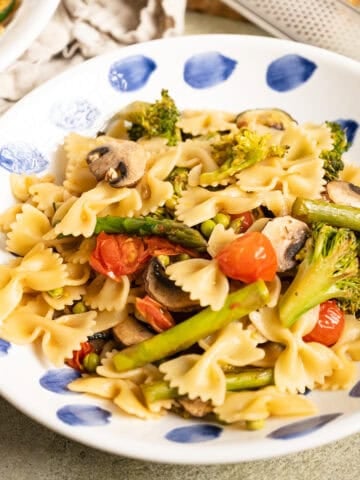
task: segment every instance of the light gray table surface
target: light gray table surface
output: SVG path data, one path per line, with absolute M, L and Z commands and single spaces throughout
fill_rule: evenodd
M 114 479 L 129 480 L 212 480 L 262 480 L 266 479 L 277 480 L 352 480 L 357 477 L 360 471 L 360 433 L 319 448 L 268 460 L 225 465 L 195 466 L 150 463 L 108 454 L 82 445 L 59 435 L 36 423 L 18 411 L 6 401 L 0 398 L 0 480 L 74 480 L 91 479 L 110 480 Z M 265 35 L 267 34 L 252 24 L 195 13 L 187 13 L 184 34 L 213 33 L 231 33 Z

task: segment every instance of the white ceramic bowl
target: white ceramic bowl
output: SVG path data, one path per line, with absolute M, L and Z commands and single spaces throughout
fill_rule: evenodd
M 58 5 L 60 0 L 23 0 L 13 19 L 6 28 L 4 33 L 0 37 L 0 71 L 2 71 L 17 59 L 31 44 L 42 31 L 50 19 Z
M 0 185 L 3 208 L 12 201 L 8 183 L 10 171 L 23 172 L 41 172 L 48 167 L 57 169 L 54 163 L 58 146 L 69 131 L 74 130 L 84 134 L 94 134 L 114 112 L 135 99 L 152 100 L 158 98 L 161 88 L 168 88 L 180 108 L 214 108 L 237 112 L 256 107 L 277 107 L 285 110 L 301 122 L 309 121 L 342 120 L 354 142 L 346 157 L 355 162 L 360 160 L 360 134 L 356 131 L 360 117 L 359 91 L 360 81 L 360 64 L 340 56 L 312 47 L 282 40 L 248 36 L 206 35 L 156 41 L 128 47 L 84 63 L 49 82 L 26 97 L 0 119 Z M 174 463 L 228 463 L 282 455 L 324 444 L 360 430 L 360 383 L 350 391 L 326 392 L 310 392 L 310 396 L 319 407 L 319 414 L 306 419 L 269 419 L 263 430 L 251 432 L 232 427 L 224 427 L 207 422 L 188 420 L 169 415 L 158 421 L 144 421 L 122 415 L 109 402 L 68 392 L 65 387 L 70 378 L 69 369 L 55 369 L 42 361 L 33 348 L 13 345 L 0 341 L 0 387 L 2 395 L 23 412 L 57 432 L 90 446 L 117 454 L 155 461 Z

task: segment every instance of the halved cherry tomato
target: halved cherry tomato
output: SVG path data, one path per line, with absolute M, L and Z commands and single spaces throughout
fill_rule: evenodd
M 259 232 L 248 232 L 236 239 L 226 246 L 216 257 L 222 272 L 227 276 L 235 280 L 239 280 L 245 283 L 251 283 L 257 280 L 271 281 L 274 279 L 277 269 L 277 258 L 276 253 L 270 241 L 266 236 Z
M 250 226 L 254 223 L 254 217 L 251 211 L 245 211 L 245 212 L 238 214 L 232 214 L 231 216 L 231 220 L 239 220 L 240 218 L 240 225 L 238 229 L 237 228 L 237 233 L 243 233 L 247 231 Z
M 147 323 L 157 332 L 161 332 L 170 328 L 175 325 L 174 319 L 168 311 L 159 303 L 149 296 L 145 296 L 144 298 L 136 298 L 135 305 L 136 309 L 141 316 L 143 320 Z
M 337 342 L 343 330 L 345 322 L 345 313 L 340 309 L 335 300 L 329 300 L 320 304 L 320 308 L 318 321 L 312 331 L 303 337 L 303 340 L 307 342 L 317 342 L 327 346 L 332 346 Z
M 164 238 L 155 236 L 150 236 L 148 237 L 144 237 L 144 242 L 148 249 L 150 255 L 153 256 L 166 255 L 170 256 L 185 253 L 191 256 L 197 256 L 197 253 L 189 249 L 184 248 L 180 245 L 177 245 L 171 242 Z
M 117 281 L 124 275 L 128 275 L 136 273 L 141 270 L 152 256 L 165 255 L 177 255 L 185 252 L 193 257 L 195 253 L 180 246 L 176 245 L 161 237 L 151 236 L 142 238 L 123 234 L 107 234 L 102 232 L 98 235 L 96 246 L 90 257 L 90 265 L 96 271 Z
M 149 256 L 145 249 L 144 243 L 141 238 L 121 234 L 111 235 L 101 232 L 98 236 L 96 246 L 90 257 L 90 264 L 93 269 L 104 275 L 106 275 L 115 280 L 119 280 L 121 276 L 131 274 L 140 270 L 144 265 Z
M 73 355 L 71 359 L 65 359 L 65 363 L 72 368 L 78 371 L 82 372 L 84 369 L 83 365 L 83 361 L 85 356 L 93 351 L 93 346 L 88 342 L 81 342 L 80 347 L 81 345 L 81 350 L 75 350 L 73 351 Z

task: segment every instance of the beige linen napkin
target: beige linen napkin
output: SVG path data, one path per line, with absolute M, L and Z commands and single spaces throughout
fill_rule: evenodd
M 42 33 L 21 58 L 6 70 L 0 73 L 0 114 L 7 110 L 11 105 L 37 86 L 67 68 L 84 60 L 122 46 L 144 41 L 181 34 L 183 30 L 186 0 L 62 0 L 54 16 Z

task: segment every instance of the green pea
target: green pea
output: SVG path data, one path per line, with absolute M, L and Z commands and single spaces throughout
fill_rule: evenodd
M 177 255 L 177 261 L 182 261 L 190 259 L 190 255 L 186 254 L 187 253 L 184 253 Z
M 209 238 L 216 225 L 216 224 L 213 220 L 209 219 L 211 220 L 207 220 L 201 223 L 200 228 L 202 234 L 207 238 Z
M 61 287 L 60 287 L 47 291 L 47 293 L 53 298 L 58 298 L 62 297 L 63 293 L 64 293 L 64 289 Z
M 177 198 L 173 196 L 174 197 L 169 198 L 165 203 L 165 207 L 170 210 L 175 210 L 177 203 Z
M 163 267 L 167 267 L 170 263 L 170 257 L 167 255 L 159 255 L 157 258 L 160 263 L 161 263 Z
M 100 356 L 96 353 L 92 352 L 85 355 L 85 356 L 83 360 L 83 366 L 86 371 L 90 373 L 95 373 L 96 369 L 100 364 Z
M 82 302 L 80 302 L 82 301 L 78 302 L 72 307 L 72 311 L 74 314 L 78 314 L 83 313 L 87 311 L 87 309 L 86 305 Z
M 265 424 L 265 422 L 263 419 L 259 419 L 257 420 L 248 420 L 245 422 L 247 431 L 248 430 L 259 430 L 263 428 Z
M 230 215 L 223 213 L 217 213 L 213 219 L 216 224 L 221 224 L 223 225 L 225 229 L 229 227 L 231 220 L 231 219 Z
M 243 218 L 240 217 L 235 219 L 230 223 L 230 227 L 234 230 L 235 233 L 242 233 L 243 222 Z

